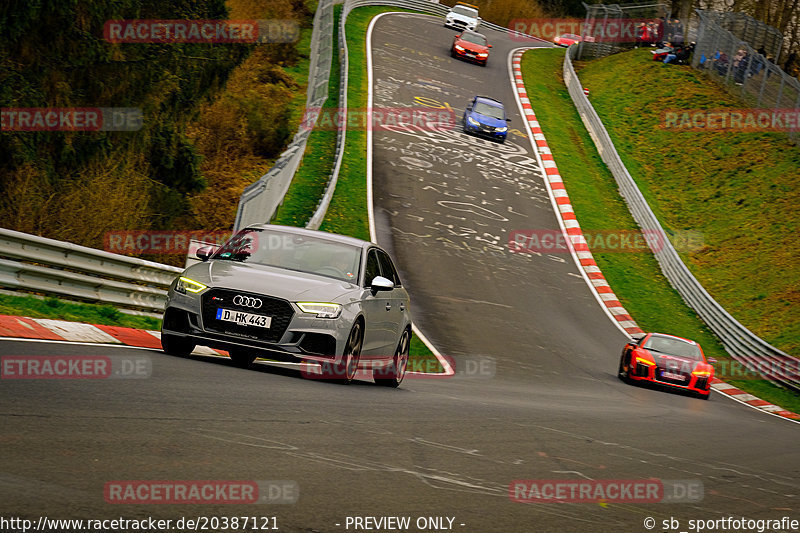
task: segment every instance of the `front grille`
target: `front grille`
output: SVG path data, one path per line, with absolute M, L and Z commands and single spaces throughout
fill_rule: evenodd
M 204 326 L 207 331 L 228 334 L 273 343 L 279 342 L 287 328 L 294 314 L 291 304 L 285 300 L 258 294 L 226 289 L 211 289 L 202 296 L 202 313 Z M 233 322 L 222 321 L 216 319 L 216 312 L 219 307 L 234 310 L 268 316 L 272 318 L 270 328 L 265 328 L 247 325 L 240 325 Z M 233 300 L 236 295 L 248 296 L 261 299 L 263 303 L 261 307 L 257 309 L 250 308 L 234 304 Z
M 690 376 L 687 374 L 679 372 L 671 372 L 671 373 L 680 375 L 684 379 L 676 379 L 669 377 L 664 377 L 663 374 L 666 370 L 659 368 L 656 371 L 655 376 L 656 380 L 664 383 L 680 385 L 689 386 Z

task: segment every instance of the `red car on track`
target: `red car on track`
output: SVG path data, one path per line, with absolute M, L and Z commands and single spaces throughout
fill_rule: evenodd
M 627 382 L 648 382 L 689 391 L 705 399 L 709 398 L 711 382 L 714 376 L 714 368 L 708 363 L 715 363 L 714 359 L 706 360 L 700 345 L 694 341 L 674 336 L 657 333 L 648 333 L 637 338 L 625 345 L 621 355 L 618 372 L 619 378 Z
M 493 47 L 488 42 L 486 37 L 482 34 L 468 30 L 464 30 L 461 34 L 455 36 L 451 49 L 451 56 L 455 58 L 459 58 L 479 63 L 483 66 L 486 66 L 489 54 L 489 48 Z
M 567 33 L 569 34 L 563 34 L 554 38 L 553 42 L 557 45 L 564 47 L 568 47 L 573 44 L 581 42 L 582 38 L 580 35 Z M 594 42 L 594 38 L 588 35 L 585 40 L 587 42 Z

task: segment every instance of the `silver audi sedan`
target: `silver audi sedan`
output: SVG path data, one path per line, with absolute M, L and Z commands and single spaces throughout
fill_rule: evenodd
M 402 382 L 407 367 L 412 322 L 408 295 L 387 252 L 373 243 L 320 231 L 273 225 L 253 225 L 238 232 L 219 249 L 201 248 L 196 252 L 200 262 L 189 267 L 174 281 L 169 290 L 162 325 L 161 340 L 164 351 L 172 355 L 186 355 L 201 345 L 227 350 L 234 365 L 248 367 L 257 356 L 286 361 L 310 361 L 319 364 L 318 376 L 351 383 L 359 370 L 370 369 L 376 383 L 396 388 Z

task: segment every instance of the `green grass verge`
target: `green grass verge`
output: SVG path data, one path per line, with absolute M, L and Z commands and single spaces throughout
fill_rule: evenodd
M 619 194 L 615 180 L 602 161 L 580 119 L 563 83 L 562 69 L 564 49 L 544 49 L 525 53 L 522 62 L 523 77 L 527 91 L 567 189 L 578 220 L 583 230 L 628 230 L 638 228 Z M 663 275 L 653 255 L 644 253 L 594 253 L 595 258 L 604 275 L 627 310 L 644 330 L 665 332 L 696 340 L 702 345 L 706 355 L 721 360 L 731 360 L 715 336 L 683 301 Z M 731 381 L 737 386 L 762 398 L 796 412 L 800 412 L 800 397 L 766 381 Z M 600 91 L 599 85 L 592 85 L 591 94 Z
M 143 316 L 129 315 L 110 305 L 105 305 L 69 302 L 55 298 L 38 298 L 31 296 L 20 296 L 4 294 L 0 294 L 0 315 L 25 316 L 35 318 L 47 318 L 78 322 L 152 330 L 160 330 L 161 320 L 156 318 Z

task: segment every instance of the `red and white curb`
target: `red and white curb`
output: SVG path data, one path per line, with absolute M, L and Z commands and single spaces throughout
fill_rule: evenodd
M 526 127 L 544 172 L 545 183 L 554 204 L 556 214 L 560 224 L 574 250 L 574 256 L 581 269 L 584 276 L 608 315 L 623 331 L 630 335 L 644 332 L 636 323 L 620 302 L 602 273 L 589 250 L 553 156 L 528 98 L 521 71 L 521 61 L 523 53 L 529 49 L 516 49 L 511 56 L 511 71 L 517 102 L 525 118 Z M 800 420 L 800 416 L 752 395 L 718 379 L 714 378 L 711 386 L 714 390 L 750 407 L 775 415 L 794 420 Z
M 88 343 L 108 344 L 157 349 L 161 350 L 160 331 L 155 331 L 115 326 L 98 325 L 58 320 L 4 315 L 0 315 L 0 337 L 4 337 Z M 200 346 L 192 352 L 198 355 L 227 355 L 227 352 Z
M 630 335 L 643 332 L 622 305 L 608 283 L 594 259 L 579 224 L 566 189 L 544 135 L 532 107 L 524 85 L 520 66 L 523 50 L 514 51 L 511 59 L 514 82 L 518 102 L 526 120 L 526 125 L 541 162 L 541 167 L 544 171 L 545 183 L 555 204 L 557 216 L 586 279 L 587 279 L 608 314 L 624 332 Z

